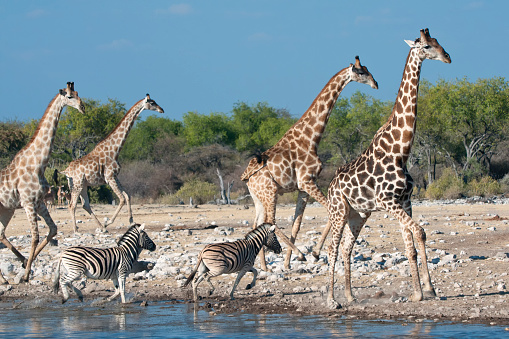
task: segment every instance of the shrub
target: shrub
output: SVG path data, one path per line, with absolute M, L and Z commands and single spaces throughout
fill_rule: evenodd
M 185 183 L 177 192 L 175 196 L 182 201 L 187 204 L 192 197 L 194 204 L 203 204 L 209 201 L 214 200 L 215 195 L 219 194 L 219 189 L 217 185 L 211 183 L 198 180 L 192 180 Z
M 425 196 L 430 199 L 455 199 L 460 197 L 464 194 L 465 190 L 465 186 L 461 178 L 457 177 L 453 170 L 448 168 L 444 170 L 441 177 L 428 186 L 426 191 Z
M 481 196 L 483 197 L 488 196 L 492 196 L 501 193 L 502 189 L 500 184 L 494 179 L 489 176 L 484 176 L 479 179 L 474 179 L 468 183 L 468 192 L 470 196 Z

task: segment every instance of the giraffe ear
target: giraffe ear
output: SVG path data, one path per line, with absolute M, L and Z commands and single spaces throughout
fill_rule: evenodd
M 409 40 L 403 40 L 412 48 L 416 47 L 415 41 Z

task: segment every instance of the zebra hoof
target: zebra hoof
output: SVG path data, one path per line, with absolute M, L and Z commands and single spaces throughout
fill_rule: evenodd
M 252 288 L 251 284 L 249 284 L 246 286 L 246 290 L 248 290 Z
M 79 302 L 83 302 L 84 299 L 83 296 L 81 296 L 78 298 Z
M 67 299 L 62 299 L 61 302 L 62 304 L 66 303 Z

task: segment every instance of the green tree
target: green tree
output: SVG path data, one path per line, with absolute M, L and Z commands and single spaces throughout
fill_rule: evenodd
M 184 135 L 188 147 L 194 147 L 214 144 L 229 145 L 233 145 L 235 138 L 235 134 L 231 127 L 229 119 L 224 113 L 211 113 L 208 115 L 203 115 L 196 112 L 189 112 L 183 115 L 183 137 Z
M 152 162 L 159 162 L 164 153 L 159 152 L 156 146 L 162 139 L 169 138 L 174 138 L 182 133 L 183 127 L 182 122 L 161 117 L 154 115 L 150 115 L 145 120 L 137 122 L 130 133 L 120 155 L 120 160 L 148 160 Z
M 256 149 L 264 150 L 270 147 L 277 142 L 288 129 L 295 123 L 296 119 L 292 118 L 288 111 L 283 109 L 278 109 L 271 107 L 266 102 L 261 102 L 251 106 L 243 102 L 235 103 L 232 113 L 232 119 L 231 124 L 236 135 L 235 145 L 238 151 L 253 151 Z
M 12 160 L 17 153 L 27 144 L 28 140 L 28 135 L 26 131 L 23 123 L 18 121 L 12 120 L 13 121 L 0 122 L 0 169 L 6 167 Z

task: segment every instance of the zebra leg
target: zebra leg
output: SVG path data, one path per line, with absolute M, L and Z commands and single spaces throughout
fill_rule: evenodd
M 108 301 L 111 301 L 115 299 L 121 292 L 119 286 L 119 279 L 115 276 L 116 277 L 112 277 L 112 281 L 114 285 L 115 289 L 115 293 L 110 297 L 109 296 Z M 123 304 L 124 303 L 124 299 L 122 299 Z M 124 298 L 126 297 L 124 296 L 123 296 Z
M 197 287 L 200 282 L 204 280 L 207 274 L 208 273 L 205 273 L 199 272 L 199 275 L 193 280 L 192 284 L 194 301 L 195 302 L 199 301 L 198 300 Z
M 231 291 L 230 294 L 230 299 L 232 300 L 236 299 L 233 296 L 235 290 L 240 281 L 245 274 L 249 269 L 247 268 L 243 268 L 238 274 Z
M 119 285 L 119 289 L 121 297 L 122 303 L 124 304 L 126 303 L 125 290 L 125 281 L 126 279 L 125 274 L 120 274 L 119 278 L 118 279 Z
M 253 273 L 253 279 L 251 283 L 246 286 L 246 290 L 248 290 L 254 287 L 255 287 L 255 285 L 256 279 L 258 274 L 256 269 L 252 266 L 249 271 Z
M 207 275 L 206 281 L 207 281 L 210 287 L 209 293 L 208 293 L 210 297 L 212 295 L 215 289 L 210 279 L 212 277 L 209 275 Z

